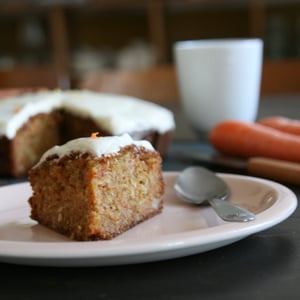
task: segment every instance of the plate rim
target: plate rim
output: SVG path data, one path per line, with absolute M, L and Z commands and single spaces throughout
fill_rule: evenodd
M 230 178 L 257 182 L 275 189 L 279 194 L 275 202 L 268 208 L 257 215 L 257 219 L 249 223 L 222 223 L 218 226 L 181 233 L 173 233 L 166 236 L 161 236 L 153 242 L 145 244 L 136 240 L 133 244 L 120 248 L 115 246 L 119 243 L 114 240 L 106 241 L 95 241 L 87 242 L 69 241 L 56 243 L 54 242 L 38 242 L 14 241 L 0 240 L 0 261 L 5 262 L 13 262 L 34 265 L 43 265 L 68 266 L 91 265 L 93 260 L 97 261 L 96 265 L 105 265 L 141 262 L 147 261 L 143 256 L 152 254 L 152 259 L 148 257 L 148 261 L 155 261 L 162 259 L 172 258 L 172 252 L 181 252 L 188 248 L 198 248 L 204 245 L 213 244 L 222 241 L 225 245 L 244 238 L 248 236 L 274 226 L 286 219 L 294 212 L 297 207 L 297 198 L 294 192 L 287 187 L 279 183 L 266 179 L 243 175 L 224 173 L 218 173 L 221 177 L 230 179 Z M 25 186 L 28 188 L 29 182 L 24 182 L 0 187 L 0 195 L 3 189 L 21 188 Z M 100 243 L 113 244 L 114 251 L 101 248 L 94 246 Z M 177 176 L 179 171 L 164 171 L 163 176 Z M 277 214 L 275 221 L 272 217 L 272 212 L 277 210 L 278 206 L 282 206 L 283 210 Z M 63 246 L 68 249 L 77 245 L 71 252 L 66 255 L 66 251 L 59 250 Z M 59 249 L 53 249 L 52 245 L 59 245 Z M 226 230 L 220 232 L 218 230 L 220 226 Z M 280 198 L 280 192 L 285 195 L 284 199 Z M 34 243 L 36 247 L 34 250 L 30 249 Z M 206 251 L 198 251 L 195 249 L 194 253 L 200 253 Z M 178 254 L 173 257 L 180 257 L 185 255 Z M 3 246 L 6 246 L 7 250 L 3 252 Z M 220 247 L 214 247 L 208 250 L 211 250 Z M 116 259 L 115 263 L 110 260 Z M 197 232 L 199 236 L 194 237 Z M 0 202 L 0 212 L 1 210 L 1 200 Z M 128 257 L 128 262 L 124 261 Z M 168 250 L 170 253 L 169 258 L 168 256 Z M 13 247 L 14 251 L 10 251 Z M 44 248 L 48 248 L 46 252 Z

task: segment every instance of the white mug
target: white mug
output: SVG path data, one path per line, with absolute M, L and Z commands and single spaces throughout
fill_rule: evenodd
M 185 41 L 179 41 L 174 44 L 174 49 L 175 63 L 180 95 L 183 109 L 188 121 L 193 128 L 202 133 L 208 133 L 217 123 L 231 119 L 251 122 L 256 120 L 259 102 L 263 53 L 263 43 L 261 39 L 251 38 L 243 39 L 220 39 Z

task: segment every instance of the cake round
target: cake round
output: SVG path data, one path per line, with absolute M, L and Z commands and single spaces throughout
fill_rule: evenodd
M 6 98 L 0 101 L 0 175 L 23 176 L 38 160 L 45 151 L 51 147 L 79 137 L 89 136 L 93 132 L 98 132 L 102 136 L 113 136 L 128 133 L 135 139 L 145 139 L 151 142 L 155 149 L 163 156 L 167 154 L 175 126 L 173 112 L 159 105 L 133 97 L 110 94 L 104 94 L 82 90 L 56 91 L 44 91 L 24 94 L 19 96 Z
M 164 192 L 164 184 L 161 166 L 161 156 L 148 141 L 135 141 L 127 133 L 121 136 L 80 138 L 72 140 L 61 146 L 56 146 L 48 150 L 39 161 L 29 172 L 29 180 L 32 187 L 33 193 L 29 201 L 31 208 L 31 218 L 43 225 L 67 236 L 74 240 L 88 241 L 89 240 L 110 239 L 126 231 L 132 227 L 161 212 L 163 205 L 162 196 Z

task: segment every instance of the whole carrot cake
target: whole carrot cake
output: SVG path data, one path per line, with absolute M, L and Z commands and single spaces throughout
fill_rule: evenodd
M 101 136 L 113 136 L 128 133 L 135 139 L 147 139 L 162 156 L 167 154 L 175 124 L 172 112 L 159 105 L 133 97 L 109 94 L 104 94 L 83 90 L 57 91 L 44 91 L 29 93 L 0 100 L 0 176 L 12 176 L 16 177 L 27 175 L 28 170 L 37 162 L 43 153 L 51 147 L 79 137 L 88 137 L 91 132 L 99 132 Z
M 33 193 L 29 200 L 31 208 L 31 218 L 43 225 L 67 236 L 74 240 L 86 241 L 93 240 L 104 240 L 111 239 L 138 224 L 154 216 L 162 211 L 163 205 L 164 182 L 161 167 L 161 156 L 147 140 L 135 141 L 127 133 L 121 136 L 105 137 L 94 136 L 87 138 L 81 138 L 72 140 L 61 146 L 56 146 L 45 152 L 41 159 L 29 172 L 29 178 Z

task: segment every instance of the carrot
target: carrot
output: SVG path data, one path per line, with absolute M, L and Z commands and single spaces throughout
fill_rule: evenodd
M 288 117 L 278 116 L 271 116 L 258 120 L 257 124 L 258 123 L 262 125 L 277 129 L 281 131 L 293 134 L 298 135 L 300 136 L 300 120 L 287 118 Z
M 99 132 L 94 132 L 93 133 L 92 132 L 90 136 L 92 139 L 96 139 L 98 136 Z
M 267 157 L 290 161 L 300 162 L 300 137 L 290 134 L 256 123 L 249 123 L 238 121 L 225 121 L 216 125 L 209 133 L 209 141 L 216 149 L 225 154 L 247 158 L 257 156 Z

